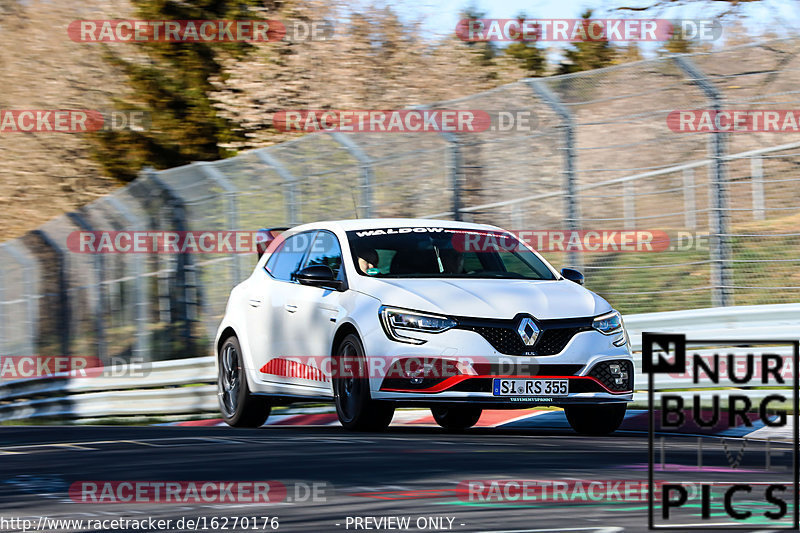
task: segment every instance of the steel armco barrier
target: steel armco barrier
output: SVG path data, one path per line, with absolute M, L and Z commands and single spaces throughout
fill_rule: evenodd
M 151 363 L 145 376 L 74 378 L 46 378 L 19 380 L 0 384 L 0 421 L 53 419 L 79 421 L 136 416 L 154 418 L 212 415 L 218 412 L 214 356 Z M 642 331 L 685 333 L 689 339 L 735 340 L 740 339 L 796 340 L 800 335 L 800 303 L 775 305 L 716 308 L 633 315 L 624 317 L 636 353 L 636 383 L 639 390 L 646 384 L 646 377 L 641 372 L 641 361 L 638 352 L 641 348 Z M 704 385 L 692 385 L 688 380 L 659 375 L 655 384 L 662 389 L 698 388 Z M 758 399 L 774 392 L 770 390 L 744 390 L 743 394 Z M 723 381 L 716 386 L 737 387 L 733 383 Z M 636 393 L 637 402 L 647 397 Z

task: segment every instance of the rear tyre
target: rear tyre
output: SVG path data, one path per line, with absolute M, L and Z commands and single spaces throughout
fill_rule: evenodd
M 431 412 L 437 424 L 446 429 L 452 431 L 461 431 L 471 427 L 477 423 L 482 413 L 482 408 L 467 406 L 458 406 L 456 407 L 432 407 Z
M 231 336 L 224 341 L 218 355 L 218 394 L 222 416 L 225 422 L 232 427 L 259 427 L 263 425 L 269 416 L 271 408 L 266 398 L 253 395 L 248 388 L 242 356 L 242 351 L 237 337 Z
M 334 377 L 332 382 L 337 415 L 342 426 L 346 429 L 353 431 L 383 431 L 388 427 L 394 414 L 394 404 L 373 400 L 370 396 L 367 362 L 364 349 L 358 336 L 354 334 L 349 334 L 341 342 L 334 353 L 337 359 L 338 376 Z
M 601 436 L 611 434 L 619 428 L 625 416 L 627 405 L 623 404 L 576 406 L 565 407 L 566 416 L 568 421 L 571 426 L 577 433 L 585 435 Z

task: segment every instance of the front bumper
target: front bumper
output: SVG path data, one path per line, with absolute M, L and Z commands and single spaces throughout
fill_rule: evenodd
M 546 356 L 510 355 L 499 352 L 484 336 L 474 331 L 456 329 L 437 334 L 418 334 L 426 342 L 421 345 L 410 345 L 389 340 L 379 326 L 364 338 L 367 354 L 385 354 L 378 357 L 387 371 L 379 375 L 371 373 L 370 382 L 371 394 L 374 399 L 396 401 L 399 405 L 484 403 L 489 408 L 519 407 L 527 405 L 557 405 L 611 403 L 632 401 L 634 368 L 631 354 L 627 345 L 614 346 L 617 336 L 607 336 L 595 330 L 585 330 L 575 333 L 558 353 Z M 562 397 L 546 396 L 494 396 L 491 383 L 494 378 L 509 379 L 568 379 L 570 394 Z M 428 368 L 427 372 L 402 374 L 409 360 L 421 362 L 444 361 L 438 368 Z M 610 363 L 621 366 L 627 376 L 625 382 L 620 384 L 605 371 Z M 377 358 L 373 355 L 368 355 L 371 362 Z

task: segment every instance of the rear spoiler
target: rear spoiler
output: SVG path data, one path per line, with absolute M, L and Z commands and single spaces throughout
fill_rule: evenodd
M 272 228 L 262 228 L 257 231 L 256 238 L 256 244 L 258 257 L 260 259 L 272 243 L 281 233 L 292 228 L 286 227 L 274 227 Z

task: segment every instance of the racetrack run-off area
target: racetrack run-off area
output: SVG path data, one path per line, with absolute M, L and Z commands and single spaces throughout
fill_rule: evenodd
M 608 493 L 599 500 L 571 492 L 574 501 L 488 501 L 466 489 L 469 480 L 564 480 L 573 488 L 576 480 L 647 482 L 647 428 L 633 428 L 640 413 L 632 412 L 621 430 L 606 438 L 576 436 L 552 410 L 528 418 L 517 413 L 505 424 L 474 428 L 462 434 L 450 434 L 415 417 L 423 412 L 399 411 L 391 428 L 385 433 L 350 433 L 335 425 L 273 425 L 251 430 L 212 426 L 145 426 L 0 427 L 3 472 L 0 481 L 0 517 L 94 520 L 121 518 L 173 520 L 172 530 L 182 530 L 175 525 L 179 519 L 204 520 L 208 531 L 215 524 L 251 517 L 261 531 L 261 517 L 276 518 L 279 531 L 348 531 L 361 530 L 390 531 L 392 522 L 362 522 L 368 517 L 408 517 L 412 531 L 446 530 L 470 532 L 647 531 L 647 499 L 621 500 Z M 656 451 L 655 481 L 670 480 L 761 482 L 791 470 L 791 444 L 751 438 L 685 435 L 667 437 L 662 470 L 660 449 Z M 83 503 L 69 488 L 79 481 L 97 482 L 192 481 L 197 482 L 278 481 L 288 488 L 284 500 L 273 503 Z M 737 468 L 730 468 L 724 447 L 738 452 L 744 445 L 746 452 Z M 702 468 L 685 467 L 696 463 L 699 439 L 705 453 Z M 326 423 L 319 412 L 316 420 L 306 418 L 307 424 Z M 320 488 L 316 497 L 308 497 L 308 486 Z M 767 445 L 771 460 L 767 471 L 764 459 Z M 421 421 L 413 426 L 400 422 L 403 418 Z M 763 518 L 748 523 L 768 527 Z

